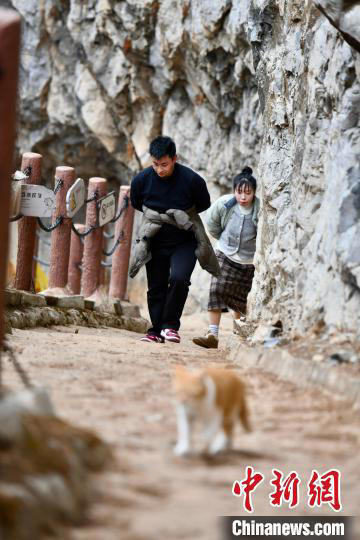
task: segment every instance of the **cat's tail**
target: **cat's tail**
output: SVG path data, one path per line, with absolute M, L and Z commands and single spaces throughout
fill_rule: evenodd
M 247 432 L 251 432 L 252 430 L 251 424 L 249 418 L 249 412 L 246 399 L 244 395 L 243 394 L 241 406 L 239 412 L 239 417 L 242 424 L 244 428 Z

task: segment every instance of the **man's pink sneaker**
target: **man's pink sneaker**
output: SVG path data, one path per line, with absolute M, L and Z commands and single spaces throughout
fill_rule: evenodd
M 153 334 L 147 334 L 141 338 L 140 341 L 154 343 L 164 343 L 164 338 Z
M 180 336 L 177 330 L 173 329 L 164 329 L 161 331 L 161 335 L 165 340 L 166 341 L 176 343 L 180 343 Z

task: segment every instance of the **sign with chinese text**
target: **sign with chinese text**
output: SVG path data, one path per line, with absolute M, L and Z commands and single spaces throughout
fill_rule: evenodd
M 55 208 L 55 195 L 52 190 L 42 185 L 22 184 L 21 187 L 21 198 L 20 213 L 25 216 L 42 217 L 51 217 L 52 213 Z
M 100 227 L 104 225 L 110 221 L 115 217 L 116 205 L 115 193 L 111 191 L 111 193 L 105 196 L 98 200 L 97 204 L 98 214 L 98 224 Z
M 68 191 L 66 195 L 66 205 L 67 217 L 72 218 L 84 204 L 86 196 L 86 190 L 84 180 L 79 177 Z

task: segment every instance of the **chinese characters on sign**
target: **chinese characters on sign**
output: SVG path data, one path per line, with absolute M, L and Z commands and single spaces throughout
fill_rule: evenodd
M 25 184 L 21 184 L 21 194 L 20 213 L 25 216 L 42 217 L 51 217 L 55 204 L 55 195 L 53 191 L 41 185 Z
M 338 470 L 334 469 L 327 471 L 321 475 L 318 471 L 314 470 L 307 484 L 308 507 L 312 508 L 316 506 L 320 507 L 324 504 L 328 504 L 334 511 L 338 511 L 342 509 L 340 493 L 340 481 L 341 475 Z M 286 476 L 279 470 L 273 468 L 273 479 L 269 482 L 274 489 L 269 496 L 269 502 L 274 507 L 281 507 L 282 503 L 287 504 L 290 509 L 296 508 L 299 503 L 300 497 L 300 489 L 301 480 L 297 472 L 293 471 Z M 254 510 L 252 495 L 260 484 L 265 480 L 265 476 L 261 473 L 257 472 L 249 465 L 246 469 L 245 478 L 239 481 L 237 480 L 233 483 L 232 490 L 233 495 L 237 497 L 243 497 L 243 506 L 246 512 L 252 513 Z

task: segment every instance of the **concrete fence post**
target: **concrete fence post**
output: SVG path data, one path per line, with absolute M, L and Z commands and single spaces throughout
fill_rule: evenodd
M 18 223 L 18 244 L 16 270 L 14 288 L 30 292 L 33 277 L 32 273 L 33 265 L 33 258 L 35 251 L 36 237 L 37 217 L 22 217 Z M 23 181 L 27 184 L 35 184 L 39 185 L 41 182 L 41 172 L 42 156 L 36 153 L 28 152 L 22 155 L 21 169 L 24 170 L 29 167 L 30 171 L 28 179 Z
M 99 286 L 103 287 L 105 286 L 106 278 L 106 267 L 101 264 L 106 261 L 106 257 L 105 257 L 102 252 L 101 258 L 101 262 L 99 272 Z M 106 250 L 106 243 L 107 245 L 106 239 L 104 235 L 104 231 L 102 227 L 102 235 L 103 233 L 102 240 L 102 250 Z
M 122 231 L 124 235 L 123 239 L 112 256 L 112 269 L 110 285 L 109 297 L 124 300 L 126 296 L 128 276 L 129 260 L 130 256 L 132 235 L 134 218 L 134 210 L 130 202 L 130 186 L 120 186 L 118 208 L 120 209 L 124 203 L 124 199 L 128 198 L 128 205 L 116 223 L 115 230 L 115 239 L 117 239 Z
M 85 237 L 83 261 L 82 266 L 81 293 L 83 296 L 88 297 L 95 293 L 99 285 L 99 279 L 102 253 L 103 233 L 102 228 L 97 228 Z M 107 194 L 107 180 L 103 178 L 95 178 L 89 179 L 88 197 L 90 200 L 97 192 L 97 200 Z M 86 221 L 86 229 L 96 226 L 97 221 L 97 215 L 96 200 L 87 204 Z
M 68 273 L 71 233 L 71 226 L 72 222 L 71 218 L 66 217 L 66 194 L 73 184 L 75 180 L 75 170 L 73 167 L 61 166 L 57 166 L 55 174 L 55 188 L 58 182 L 62 183 L 56 194 L 56 207 L 52 217 L 53 224 L 59 216 L 63 216 L 62 223 L 55 229 L 51 232 L 51 249 L 50 258 L 49 281 L 49 288 L 60 288 L 65 289 L 68 281 Z
M 12 166 L 15 138 L 15 128 L 17 93 L 21 23 L 20 16 L 13 11 L 0 9 L 0 129 L 0 203 L 1 207 L 0 216 L 0 349 L 2 344 L 4 329 L 3 313 L 4 305 L 3 289 L 5 285 L 7 268 L 9 221 L 11 182 L 10 178 Z
M 81 276 L 82 272 L 81 267 L 83 256 L 84 247 L 83 240 L 73 231 L 71 231 L 70 254 L 69 258 L 68 277 L 68 288 L 70 293 L 76 295 L 80 294 L 81 280 Z M 86 227 L 82 224 L 74 224 L 75 227 L 79 233 L 84 233 Z

